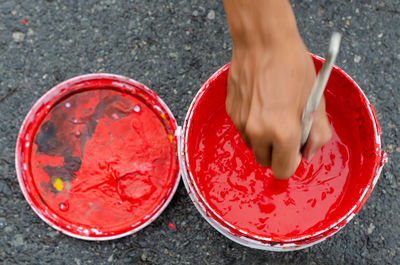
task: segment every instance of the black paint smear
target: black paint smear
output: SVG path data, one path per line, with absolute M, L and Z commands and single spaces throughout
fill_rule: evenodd
M 74 156 L 64 157 L 64 167 L 68 170 L 72 172 L 76 172 L 80 169 L 82 162 L 80 158 L 81 157 Z
M 83 120 L 87 126 L 86 127 L 86 133 L 81 133 L 80 152 L 83 157 L 83 151 L 87 140 L 91 138 L 94 133 L 96 129 L 98 124 L 98 120 L 107 116 L 111 117 L 115 112 L 121 118 L 129 114 L 132 110 L 130 106 L 129 101 L 125 100 L 118 96 L 114 95 L 105 97 L 102 101 L 98 103 L 92 115 L 87 119 Z M 113 106 L 114 102 L 118 102 L 123 104 L 126 106 L 121 106 L 119 105 Z M 109 105 L 111 108 L 109 109 Z
M 52 192 L 55 196 L 57 192 L 58 194 L 58 190 L 56 190 L 51 181 L 49 182 L 44 182 L 40 183 L 42 189 L 45 190 L 46 193 Z M 39 192 L 39 195 L 42 203 L 46 204 L 42 197 L 41 196 Z
M 122 99 L 118 96 L 115 95 L 111 96 L 105 97 L 102 101 L 98 103 L 94 111 L 93 115 L 91 115 L 89 119 L 86 120 L 88 135 L 91 138 L 94 133 L 98 123 L 98 120 L 107 116 L 111 117 L 113 114 L 117 114 L 121 118 L 125 116 L 131 112 L 130 103 L 126 100 Z M 124 104 L 126 106 L 122 106 L 117 104 L 112 104 L 116 102 Z
M 38 147 L 37 150 L 38 153 L 46 154 L 47 155 L 54 156 L 58 155 L 58 151 L 59 147 L 61 144 L 58 140 L 56 136 L 56 131 L 55 126 L 53 122 L 49 120 L 49 121 L 45 122 L 40 128 L 40 130 L 37 134 L 35 138 L 34 143 L 36 143 Z
M 60 179 L 64 182 L 70 181 L 75 177 L 76 173 L 80 168 L 82 163 L 80 158 L 78 157 L 66 156 L 68 157 L 64 157 L 64 165 L 60 167 L 54 166 L 47 166 L 43 167 L 43 169 L 46 173 L 46 174 L 52 178 L 52 177 L 56 177 Z

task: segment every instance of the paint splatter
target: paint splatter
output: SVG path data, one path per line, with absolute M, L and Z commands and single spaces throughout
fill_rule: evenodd
M 168 225 L 171 229 L 175 229 L 175 225 L 173 223 L 169 223 Z
M 62 180 L 60 178 L 56 177 L 52 177 L 52 181 L 54 188 L 58 191 L 62 191 L 64 186 L 64 184 Z
M 20 21 L 22 22 L 22 24 L 26 25 L 27 21 L 24 19 Z

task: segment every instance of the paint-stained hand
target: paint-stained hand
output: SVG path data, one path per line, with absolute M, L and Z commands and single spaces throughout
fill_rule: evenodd
M 258 163 L 265 166 L 271 166 L 274 174 L 278 178 L 285 179 L 290 177 L 295 171 L 301 161 L 300 142 L 302 129 L 301 121 L 302 113 L 316 76 L 313 62 L 300 38 L 277 46 L 263 47 L 241 46 L 233 50 L 231 65 L 228 78 L 228 86 L 226 102 L 226 110 L 245 141 L 252 150 Z M 329 141 L 331 133 L 325 110 L 325 103 L 323 99 L 315 114 L 313 125 L 306 145 L 303 154 L 306 158 L 310 158 L 319 148 Z

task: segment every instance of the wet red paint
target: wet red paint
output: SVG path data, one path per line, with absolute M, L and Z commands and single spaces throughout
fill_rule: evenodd
M 367 103 L 360 91 L 354 88 L 355 84 L 347 78 L 343 72 L 334 70 L 327 86 L 325 93 L 327 110 L 333 134 L 331 141 L 315 154 L 310 162 L 302 162 L 294 175 L 288 180 L 279 180 L 274 178 L 270 169 L 257 165 L 251 151 L 244 143 L 225 111 L 226 83 L 228 71 L 227 66 L 216 79 L 211 79 L 207 82 L 204 92 L 192 110 L 187 137 L 188 166 L 194 185 L 210 216 L 231 230 L 234 234 L 266 238 L 276 242 L 309 239 L 336 224 L 340 227 L 344 224 L 338 222 L 352 210 L 356 213 L 364 202 L 358 202 L 365 191 L 371 185 L 381 158 L 375 140 L 375 129 L 371 120 L 371 116 L 366 107 Z M 316 68 L 321 68 L 321 61 L 315 59 Z
M 19 136 L 20 146 L 24 146 L 23 157 L 27 166 L 29 170 L 24 173 L 24 181 L 34 208 L 59 228 L 73 234 L 94 237 L 104 237 L 126 233 L 142 225 L 151 219 L 154 215 L 165 203 L 173 191 L 178 175 L 176 148 L 176 140 L 173 136 L 176 125 L 166 111 L 161 113 L 153 107 L 163 108 L 157 101 L 153 92 L 143 90 L 139 87 L 127 90 L 115 85 L 116 80 L 96 79 L 74 85 L 68 84 L 63 85 L 65 89 L 58 89 L 61 95 L 50 99 L 49 103 L 36 108 L 34 112 L 38 113 L 33 121 L 24 123 L 25 134 Z M 27 140 L 28 135 L 35 135 L 34 139 Z

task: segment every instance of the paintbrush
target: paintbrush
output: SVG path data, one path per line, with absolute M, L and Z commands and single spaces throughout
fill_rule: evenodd
M 302 134 L 301 143 L 302 151 L 307 141 L 313 121 L 313 115 L 317 108 L 323 95 L 324 90 L 328 81 L 332 68 L 333 64 L 334 64 L 339 50 L 341 39 L 341 34 L 337 32 L 334 32 L 331 37 L 329 47 L 326 56 L 326 60 L 317 76 L 312 88 L 304 110 L 302 116 Z

